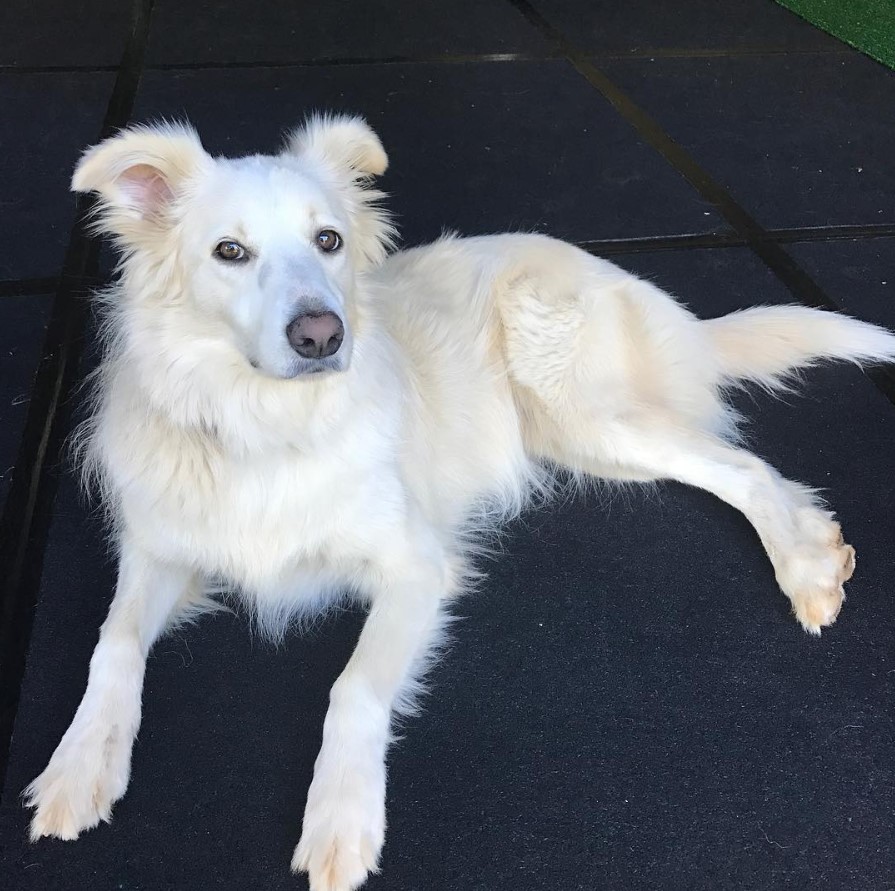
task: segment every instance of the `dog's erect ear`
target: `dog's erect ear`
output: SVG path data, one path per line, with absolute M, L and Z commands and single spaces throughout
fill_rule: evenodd
M 361 117 L 318 115 L 308 117 L 304 125 L 289 135 L 283 154 L 306 160 L 330 176 L 335 175 L 337 181 L 333 183 L 342 196 L 345 209 L 351 221 L 352 236 L 348 241 L 349 250 L 358 267 L 382 262 L 389 248 L 394 246 L 397 234 L 387 210 L 382 207 L 381 200 L 386 196 L 372 185 L 371 179 L 384 173 L 388 165 L 388 158 L 377 135 Z
M 382 175 L 388 167 L 388 158 L 379 138 L 363 118 L 355 116 L 341 116 L 313 115 L 299 128 L 291 133 L 287 139 L 286 152 L 313 159 L 328 165 L 348 174 L 353 180 Z
M 104 229 L 123 235 L 122 225 L 144 222 L 157 222 L 188 180 L 196 176 L 211 160 L 204 150 L 195 132 L 189 126 L 164 124 L 131 128 L 87 150 L 77 164 L 72 181 L 72 190 L 78 192 L 97 192 L 101 197 L 100 218 Z

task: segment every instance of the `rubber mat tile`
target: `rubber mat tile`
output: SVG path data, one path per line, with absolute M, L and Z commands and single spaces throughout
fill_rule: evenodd
M 776 55 L 735 58 L 608 62 L 602 66 L 702 167 L 729 189 L 734 199 L 767 228 L 883 223 L 895 221 L 895 205 L 891 200 L 895 183 L 890 147 L 895 141 L 895 117 L 890 113 L 895 95 L 895 73 L 859 54 L 833 54 Z
M 0 297 L 0 508 L 5 502 L 24 427 L 34 377 L 40 358 L 52 298 L 45 295 Z
M 275 0 L 227 0 L 184 4 L 173 0 L 158 0 L 154 9 L 148 64 L 259 63 L 279 64 L 323 59 L 409 57 L 422 58 L 451 54 L 489 54 L 522 53 L 542 55 L 548 51 L 547 42 L 506 0 L 457 0 L 449 4 L 425 3 L 425 11 L 413 0 L 374 0 L 361 4 L 345 0 L 334 0 L 328 4 L 282 3 Z
M 536 229 L 575 239 L 715 231 L 724 225 L 693 189 L 629 128 L 588 84 L 564 62 L 509 63 L 355 66 L 322 69 L 150 72 L 144 78 L 136 109 L 137 118 L 186 117 L 196 125 L 210 152 L 232 154 L 277 150 L 283 132 L 299 123 L 312 108 L 363 114 L 381 135 L 392 164 L 382 182 L 407 243 L 435 238 L 446 228 L 469 234 L 508 229 Z
M 42 278 L 58 275 L 74 221 L 75 200 L 68 187 L 76 161 L 85 147 L 97 140 L 115 75 L 106 73 L 24 74 L 0 74 L 0 105 L 3 109 L 3 133 L 0 137 L 0 191 L 3 212 L 0 216 L 0 233 L 4 246 L 0 259 L 0 279 Z
M 87 2 L 62 2 L 58 0 L 5 0 L 0 6 L 0 66 L 28 67 L 101 66 L 118 66 L 131 27 L 132 3 L 119 0 L 91 0 Z
M 895 238 L 871 238 L 862 240 L 805 243 L 790 245 L 786 248 L 840 306 L 846 312 L 895 330 Z
M 770 0 L 687 0 L 671 3 L 666 0 L 639 0 L 635 3 L 619 3 L 612 0 L 532 0 L 532 4 L 577 47 L 588 52 L 626 53 L 631 52 L 645 53 L 651 50 L 738 51 L 760 48 L 776 50 L 839 49 L 842 44 Z
M 366 888 L 547 890 L 558 888 L 822 889 L 883 888 L 892 872 L 891 824 L 895 770 L 891 758 L 891 699 L 895 673 L 892 518 L 895 508 L 895 417 L 888 402 L 853 368 L 811 372 L 803 397 L 743 399 L 755 448 L 791 477 L 825 486 L 861 559 L 839 622 L 816 640 L 795 624 L 755 534 L 739 513 L 703 492 L 677 485 L 592 492 L 528 514 L 504 536 L 479 593 L 460 601 L 452 648 L 435 669 L 421 717 L 407 721 L 390 758 L 389 831 L 380 874 Z M 305 635 L 291 635 L 279 650 L 251 636 L 243 619 L 226 615 L 206 619 L 161 641 L 148 662 L 143 726 L 135 752 L 131 787 L 112 820 L 75 843 L 25 842 L 26 817 L 15 795 L 42 768 L 74 712 L 115 577 L 100 536 L 69 480 L 63 485 L 53 522 L 0 820 L 0 855 L 8 888 L 305 888 L 287 872 L 319 741 L 329 686 L 348 657 L 361 623 L 357 612 L 330 618 Z M 787 300 L 746 252 L 723 250 L 627 257 L 624 263 L 681 295 L 706 316 L 753 302 Z

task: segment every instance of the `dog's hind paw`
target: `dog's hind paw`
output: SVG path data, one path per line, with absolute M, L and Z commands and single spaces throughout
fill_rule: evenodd
M 787 555 L 782 566 L 778 570 L 778 579 L 784 591 L 791 600 L 796 618 L 807 632 L 819 636 L 822 628 L 831 625 L 835 622 L 845 598 L 843 584 L 851 578 L 855 567 L 855 549 L 844 542 L 839 525 L 830 520 L 819 526 L 819 516 L 812 517 L 817 535 L 801 544 L 793 553 Z

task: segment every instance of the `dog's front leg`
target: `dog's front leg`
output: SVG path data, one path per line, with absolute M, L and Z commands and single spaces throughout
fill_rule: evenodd
M 372 608 L 353 656 L 330 692 L 330 706 L 324 722 L 323 739 L 308 797 L 302 835 L 292 860 L 293 871 L 307 871 L 312 891 L 348 891 L 358 887 L 377 866 L 385 830 L 386 751 L 390 736 L 392 709 L 407 706 L 413 683 L 440 630 L 440 605 L 453 587 L 450 567 L 434 535 L 422 533 L 378 556 L 373 571 Z
M 116 592 L 91 660 L 87 688 L 74 718 L 45 769 L 25 790 L 26 806 L 35 808 L 29 835 L 34 842 L 42 836 L 54 836 L 68 840 L 110 818 L 112 806 L 125 792 L 130 774 L 131 749 L 141 721 L 141 698 L 146 658 L 151 645 L 163 631 L 179 602 L 186 600 L 194 588 L 191 571 L 161 563 L 124 537 Z

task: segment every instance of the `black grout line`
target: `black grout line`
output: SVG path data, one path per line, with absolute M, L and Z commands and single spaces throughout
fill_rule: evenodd
M 463 64 L 472 62 L 491 63 L 548 61 L 560 57 L 555 53 L 546 52 L 540 54 L 516 53 L 462 54 L 445 54 L 429 56 L 400 55 L 377 57 L 327 57 L 316 59 L 281 61 L 266 60 L 237 62 L 215 61 L 191 63 L 156 63 L 144 65 L 143 71 L 183 72 L 209 70 L 276 69 L 419 64 Z M 74 65 L 70 66 L 0 66 L 0 75 L 12 74 L 95 73 L 117 71 L 119 66 Z
M 770 47 L 752 47 L 707 49 L 679 48 L 645 48 L 629 51 L 596 50 L 586 53 L 589 57 L 615 61 L 620 60 L 687 59 L 734 58 L 764 56 L 847 55 L 861 55 L 858 51 L 848 46 L 824 48 L 787 48 L 778 46 Z
M 400 55 L 377 57 L 327 57 L 286 61 L 267 60 L 238 62 L 214 61 L 194 63 L 153 63 L 144 66 L 144 70 L 168 72 L 239 69 L 270 69 L 317 68 L 372 65 L 449 64 L 519 62 L 548 61 L 563 57 L 560 51 L 541 53 L 461 53 L 426 56 Z M 773 55 L 851 55 L 857 52 L 849 47 L 821 49 L 809 48 L 787 48 L 776 46 L 708 49 L 682 48 L 647 48 L 628 51 L 596 50 L 588 55 L 607 60 L 643 60 L 659 58 L 731 58 Z M 116 72 L 120 67 L 116 65 L 28 66 L 0 65 L 0 75 L 32 74 L 91 73 Z
M 0 524 L 0 564 L 4 569 L 0 617 L 0 794 L 2 788 L 42 570 L 43 556 L 49 531 L 65 437 L 72 410 L 71 404 L 88 310 L 88 287 L 97 280 L 100 240 L 87 231 L 86 218 L 94 202 L 80 195 L 77 202 L 78 219 L 72 230 L 48 326 L 42 357 L 38 366 L 22 438 Z M 131 33 L 124 50 L 99 137 L 106 138 L 129 121 L 141 73 L 154 0 L 135 0 Z
M 710 233 L 706 234 L 690 234 L 582 241 L 575 244 L 590 253 L 607 255 L 637 253 L 656 251 L 671 251 L 736 247 L 751 247 L 753 243 L 744 236 L 733 233 Z M 879 224 L 866 226 L 849 225 L 826 227 L 812 227 L 766 230 L 764 241 L 787 244 L 841 241 L 859 241 L 895 237 L 895 224 Z
M 574 242 L 579 248 L 592 254 L 603 256 L 665 251 L 683 251 L 703 249 L 714 249 L 746 246 L 745 240 L 734 233 L 707 233 L 664 236 L 655 236 L 614 239 L 599 239 Z
M 771 229 L 766 231 L 767 236 L 773 241 L 789 243 L 846 240 L 863 240 L 877 238 L 895 237 L 895 224 L 871 224 L 869 225 L 846 225 L 827 227 L 808 227 L 784 229 Z
M 840 307 L 754 218 L 738 203 L 724 187 L 707 173 L 685 149 L 663 130 L 661 126 L 624 91 L 581 52 L 527 0 L 507 0 L 555 46 L 575 68 L 616 110 L 637 132 L 723 216 L 745 243 L 771 270 L 800 302 L 812 307 L 841 311 Z M 881 366 L 865 372 L 891 403 L 895 405 L 895 366 Z
M 730 232 L 722 233 L 683 234 L 572 241 L 580 248 L 593 254 L 612 255 L 661 251 L 677 251 L 734 247 L 749 247 L 750 243 L 745 237 Z M 768 241 L 789 244 L 843 241 L 862 241 L 895 237 L 895 224 L 870 224 L 776 229 L 768 229 L 765 233 Z M 59 278 L 0 279 L 0 300 L 6 297 L 35 296 L 55 293 L 59 284 Z M 81 290 L 91 292 L 108 284 L 108 279 L 84 274 Z
M 181 71 L 267 69 L 313 68 L 392 65 L 494 63 L 551 61 L 560 58 L 556 53 L 533 54 L 521 53 L 495 53 L 493 54 L 447 54 L 431 56 L 407 56 L 399 55 L 383 57 L 335 57 L 312 60 L 298 60 L 287 62 L 259 61 L 231 62 L 212 62 L 152 64 L 145 67 L 149 71 L 177 72 Z

